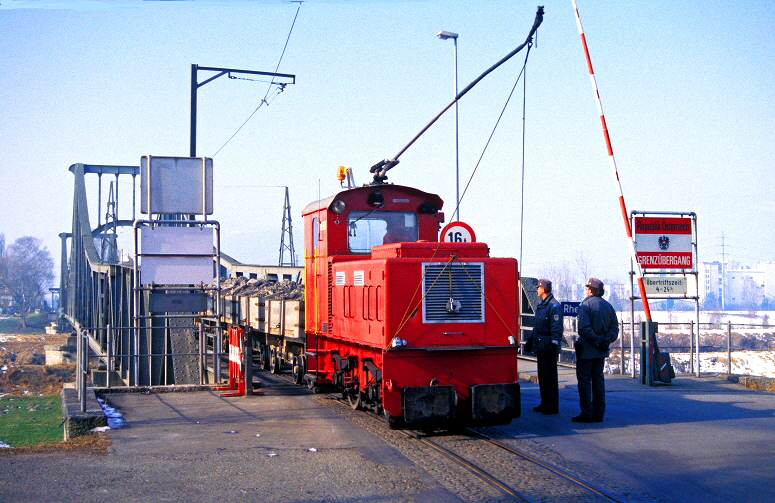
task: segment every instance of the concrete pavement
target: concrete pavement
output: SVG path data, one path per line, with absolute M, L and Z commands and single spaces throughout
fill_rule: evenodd
M 560 415 L 546 416 L 532 411 L 532 407 L 540 402 L 538 384 L 528 382 L 522 385 L 523 416 L 508 426 L 498 428 L 503 434 L 522 439 L 555 456 L 558 463 L 571 465 L 598 475 L 603 482 L 626 485 L 665 502 L 699 503 L 758 502 L 775 501 L 775 393 L 750 389 L 717 375 L 698 377 L 680 375 L 670 384 L 647 387 L 629 376 L 606 376 L 607 412 L 603 423 L 581 424 L 571 422 L 570 418 L 580 413 L 575 368 L 561 367 L 558 373 L 560 384 Z M 535 376 L 535 362 L 520 359 L 520 377 L 530 379 Z
M 359 501 L 460 502 L 460 498 L 447 490 L 432 466 L 411 461 L 375 433 L 363 428 L 298 387 L 267 373 L 259 374 L 266 385 L 263 396 L 225 398 L 214 391 L 110 394 L 109 401 L 123 413 L 130 427 L 108 432 L 114 448 L 106 457 L 63 452 L 54 454 L 0 456 L 0 501 L 17 502 L 125 502 L 189 501 L 206 502 L 298 502 Z M 576 424 L 569 419 L 579 413 L 575 368 L 560 367 L 560 415 L 545 416 L 531 410 L 540 401 L 533 360 L 520 360 L 523 415 L 506 426 L 493 428 L 500 439 L 559 468 L 568 469 L 603 488 L 616 488 L 616 494 L 631 494 L 629 501 L 654 501 L 690 503 L 775 502 L 775 393 L 748 389 L 721 376 L 678 376 L 671 385 L 648 387 L 627 376 L 607 376 L 607 412 L 604 423 Z

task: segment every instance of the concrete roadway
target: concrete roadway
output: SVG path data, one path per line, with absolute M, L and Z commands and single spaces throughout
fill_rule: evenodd
M 775 393 L 748 389 L 721 376 L 679 376 L 671 384 L 647 387 L 629 376 L 607 376 L 607 412 L 603 423 L 582 424 L 571 422 L 570 418 L 580 413 L 575 368 L 563 367 L 559 369 L 560 385 L 560 415 L 544 416 L 531 409 L 540 402 L 538 384 L 523 384 L 522 417 L 508 426 L 497 428 L 504 434 L 529 441 L 556 455 L 559 463 L 589 471 L 665 502 L 698 503 L 775 502 Z M 535 376 L 535 363 L 528 360 L 520 360 L 520 378 Z
M 323 407 L 303 389 L 274 380 L 263 396 L 224 398 L 216 392 L 111 395 L 110 402 L 120 409 L 131 426 L 108 432 L 114 449 L 107 457 L 68 453 L 0 456 L 0 502 L 146 502 L 169 501 L 223 502 L 297 502 L 364 501 L 461 502 L 432 476 L 433 466 L 420 466 L 331 407 Z M 521 364 L 523 414 L 510 425 L 494 428 L 509 443 L 563 468 L 568 468 L 603 487 L 631 488 L 633 494 L 668 503 L 738 503 L 775 501 L 775 393 L 750 390 L 717 377 L 679 377 L 672 385 L 648 388 L 628 377 L 608 377 L 608 410 L 604 423 L 576 424 L 569 419 L 579 413 L 574 369 L 561 368 L 560 415 L 547 416 L 531 411 L 539 396 L 537 384 L 529 381 L 534 375 L 534 363 L 525 359 Z

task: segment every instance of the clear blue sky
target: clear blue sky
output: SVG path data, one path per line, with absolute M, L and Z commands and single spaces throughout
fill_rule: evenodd
M 217 8 L 202 2 L 50 2 L 66 9 L 28 8 L 33 2 L 0 0 L 0 153 L 3 182 L 0 186 L 0 228 L 9 243 L 26 234 L 42 238 L 58 263 L 59 233 L 71 230 L 73 179 L 67 168 L 74 163 L 137 165 L 142 155 L 188 156 L 190 64 L 274 72 L 298 7 L 295 2 L 229 2 Z M 215 216 L 223 228 L 222 250 L 244 262 L 273 264 L 278 259 L 284 191 L 277 186 L 290 186 L 297 254 L 303 257 L 300 210 L 309 202 L 337 191 L 336 166 L 352 166 L 358 184 L 369 182 L 368 166 L 395 153 L 453 97 L 453 44 L 435 37 L 440 30 L 457 32 L 460 89 L 525 40 L 538 3 L 446 1 L 361 2 L 309 0 L 302 5 L 279 72 L 296 74 L 296 83 L 259 111 L 215 157 Z M 723 232 L 727 258 L 750 264 L 775 258 L 775 140 L 775 5 L 770 2 L 650 1 L 646 2 L 578 0 L 628 210 L 697 212 L 700 261 L 720 260 Z M 546 0 L 544 21 L 530 56 L 527 73 L 523 272 L 529 276 L 585 256 L 594 276 L 625 280 L 630 266 L 624 228 L 570 0 Z M 522 86 L 521 82 L 461 205 L 461 216 L 497 256 L 519 256 L 520 232 Z M 404 155 L 388 181 L 438 193 L 445 201 L 448 221 L 454 208 L 454 115 L 452 109 Z M 261 102 L 267 83 L 221 78 L 200 88 L 198 156 L 213 156 Z M 467 182 L 520 70 L 525 53 L 519 53 L 460 101 L 460 172 Z M 130 187 L 121 186 L 120 218 L 129 218 Z

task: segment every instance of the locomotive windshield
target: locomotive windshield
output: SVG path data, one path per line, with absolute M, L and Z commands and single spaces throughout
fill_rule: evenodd
M 370 253 L 373 246 L 399 242 L 412 242 L 418 240 L 418 224 L 417 215 L 411 212 L 379 211 L 374 210 L 370 211 L 350 211 L 348 218 L 348 248 L 351 253 Z

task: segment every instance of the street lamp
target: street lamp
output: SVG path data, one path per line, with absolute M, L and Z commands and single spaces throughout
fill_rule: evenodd
M 455 104 L 455 137 L 456 159 L 456 205 L 455 212 L 453 215 L 453 221 L 460 221 L 459 208 L 460 203 L 459 180 L 459 145 L 458 122 L 458 103 L 456 99 Z M 454 43 L 454 60 L 455 82 L 455 97 L 457 100 L 458 90 L 458 69 L 457 44 L 458 34 L 442 30 L 437 35 L 438 38 L 442 40 L 452 39 Z

